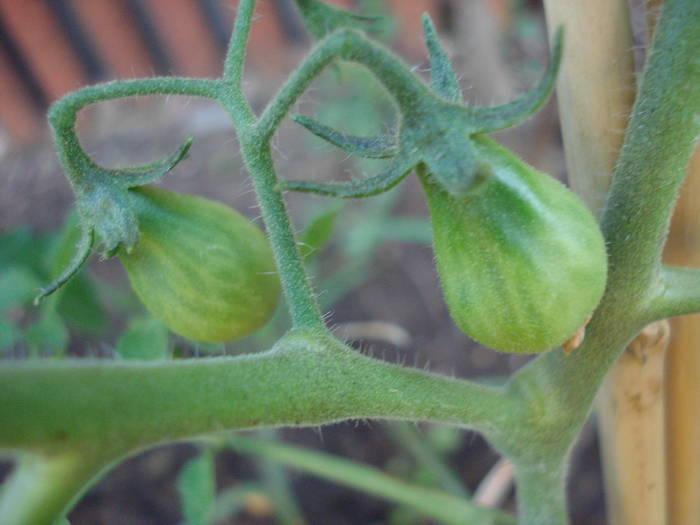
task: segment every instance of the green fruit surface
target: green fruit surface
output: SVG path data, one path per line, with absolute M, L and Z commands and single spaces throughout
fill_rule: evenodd
M 243 337 L 260 327 L 272 316 L 280 296 L 280 285 L 272 252 L 262 231 L 244 217 L 225 205 L 202 198 L 179 194 L 153 187 L 143 186 L 130 191 L 139 222 L 140 237 L 131 254 L 120 252 L 120 258 L 126 268 L 132 287 L 148 309 L 174 332 L 192 339 L 207 342 L 221 342 Z
M 522 353 L 538 353 L 561 344 L 583 325 L 600 300 L 605 288 L 607 266 L 604 241 L 595 219 L 578 197 L 562 184 L 529 166 L 489 137 L 473 137 L 483 169 L 480 179 L 465 197 L 457 198 L 450 195 L 428 175 L 421 178 L 432 218 L 436 262 L 448 308 L 457 325 L 468 335 L 480 343 L 499 351 Z

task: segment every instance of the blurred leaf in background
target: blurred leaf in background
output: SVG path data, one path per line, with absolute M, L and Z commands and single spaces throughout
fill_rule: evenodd
M 150 316 L 136 318 L 131 320 L 127 328 L 123 333 L 116 344 L 115 351 L 116 356 L 122 359 L 130 359 L 151 360 L 166 359 L 170 356 L 169 331 L 163 323 L 156 319 Z
M 202 452 L 190 459 L 181 470 L 177 482 L 178 490 L 182 504 L 183 521 L 181 525 L 212 525 L 215 514 L 216 490 L 213 452 L 209 449 L 204 449 Z

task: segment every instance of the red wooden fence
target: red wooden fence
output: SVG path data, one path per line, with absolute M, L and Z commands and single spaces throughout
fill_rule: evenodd
M 45 128 L 44 116 L 47 105 L 68 92 L 86 84 L 117 78 L 141 77 L 156 74 L 176 74 L 194 76 L 214 76 L 219 73 L 228 31 L 231 27 L 238 0 L 0 0 L 0 125 L 17 143 L 27 143 L 36 139 Z M 259 0 L 250 45 L 249 64 L 260 71 L 275 71 L 290 58 L 289 51 L 295 46 L 309 44 L 301 39 L 300 23 L 289 14 L 293 12 L 292 0 Z M 384 0 L 399 22 L 397 47 L 411 58 L 424 57 L 425 51 L 419 37 L 421 12 L 428 11 L 439 21 L 441 9 L 449 0 Z M 353 0 L 327 0 L 331 4 L 352 9 L 358 8 Z

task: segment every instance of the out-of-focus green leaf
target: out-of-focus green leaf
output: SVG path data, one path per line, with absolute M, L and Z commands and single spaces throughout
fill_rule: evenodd
M 0 355 L 1 355 L 8 351 L 21 337 L 21 331 L 14 323 L 0 316 Z
M 331 239 L 337 218 L 344 206 L 343 201 L 336 200 L 320 213 L 313 218 L 300 236 L 299 245 L 300 252 L 303 259 L 307 260 L 320 253 L 320 252 Z
M 33 354 L 47 354 L 53 356 L 60 356 L 65 352 L 69 339 L 68 331 L 65 325 L 53 308 L 43 308 L 38 319 L 25 331 L 25 338 L 30 349 Z
M 0 312 L 21 306 L 29 303 L 41 285 L 39 278 L 31 269 L 19 266 L 14 266 L 0 270 Z
M 154 318 L 150 317 L 133 319 L 117 343 L 115 350 L 116 355 L 123 359 L 132 359 L 149 360 L 164 359 L 168 357 L 169 353 L 169 335 L 168 330 L 161 322 Z
M 445 425 L 432 425 L 426 433 L 429 446 L 439 454 L 444 455 L 450 454 L 456 451 L 462 443 L 465 435 L 463 430 Z
M 182 503 L 183 519 L 183 525 L 210 525 L 213 521 L 215 511 L 216 495 L 215 476 L 213 456 L 211 450 L 205 450 L 185 464 L 178 477 L 177 485 Z
M 95 287 L 85 275 L 78 275 L 64 287 L 57 305 L 57 311 L 71 328 L 83 334 L 93 336 L 103 335 L 107 327 L 107 317 L 101 304 Z
M 46 250 L 49 243 L 48 238 L 34 236 L 29 229 L 23 228 L 7 233 L 0 234 L 0 272 L 4 272 L 7 268 L 16 266 L 30 269 L 40 276 L 44 271 L 44 265 Z
M 442 523 L 453 524 L 477 523 L 485 525 L 507 524 L 514 525 L 515 519 L 502 511 L 478 506 L 470 500 L 458 497 L 433 488 L 414 485 L 388 475 L 376 468 L 308 449 L 260 439 L 255 440 L 237 435 L 230 437 L 231 446 L 239 452 L 261 456 L 327 479 L 386 498 L 396 503 L 412 505 L 417 512 L 436 519 Z

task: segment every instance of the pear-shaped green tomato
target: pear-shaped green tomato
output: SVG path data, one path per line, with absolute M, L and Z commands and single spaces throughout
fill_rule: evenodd
M 280 296 L 280 285 L 272 252 L 262 231 L 248 220 L 227 206 L 203 198 L 180 194 L 153 187 L 140 187 L 129 191 L 138 216 L 140 237 L 132 252 L 128 254 L 122 251 L 119 256 L 126 268 L 132 287 L 150 312 L 176 333 L 192 339 L 207 342 L 221 342 L 243 337 L 259 328 L 272 316 Z
M 465 197 L 452 197 L 428 175 L 422 178 L 432 219 L 437 267 L 448 308 L 457 325 L 473 339 L 496 350 L 519 353 L 538 353 L 561 344 L 583 325 L 602 297 L 606 281 L 607 265 L 604 241 L 595 219 L 578 197 L 563 185 L 531 167 L 487 136 L 473 137 L 478 158 L 484 168 L 478 180 Z

